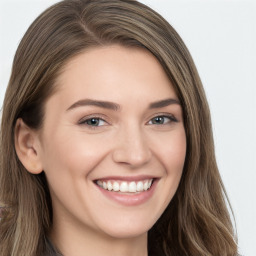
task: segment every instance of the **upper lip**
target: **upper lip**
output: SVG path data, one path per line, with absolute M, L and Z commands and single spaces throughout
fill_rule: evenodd
M 139 175 L 137 176 L 107 176 L 96 179 L 95 180 L 95 181 L 99 180 L 103 181 L 104 180 L 114 180 L 131 181 L 139 181 L 144 180 L 155 179 L 159 177 L 148 175 Z

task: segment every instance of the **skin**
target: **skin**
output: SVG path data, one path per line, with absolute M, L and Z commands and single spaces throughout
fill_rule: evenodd
M 144 49 L 128 48 L 116 45 L 90 49 L 70 60 L 64 68 L 57 80 L 58 91 L 48 99 L 45 106 L 45 119 L 41 131 L 32 131 L 19 119 L 17 123 L 16 134 L 16 149 L 19 157 L 29 172 L 40 173 L 43 169 L 48 180 L 53 206 L 53 225 L 50 237 L 64 255 L 75 256 L 90 255 L 94 256 L 111 255 L 130 255 L 143 256 L 147 255 L 147 233 L 166 208 L 176 191 L 181 177 L 186 153 L 186 139 L 182 115 L 182 109 L 172 85 L 161 66 L 154 56 Z M 106 197 L 95 184 L 95 180 L 110 176 L 135 177 L 140 175 L 149 175 L 157 178 L 153 195 L 145 202 L 138 205 L 126 206 Z M 98 106 L 73 104 L 84 99 L 91 99 L 99 101 L 108 101 L 119 105 L 118 109 L 110 109 Z M 149 108 L 149 104 L 171 98 L 177 101 L 169 105 L 155 108 Z M 92 117 L 98 118 L 96 124 L 92 126 Z

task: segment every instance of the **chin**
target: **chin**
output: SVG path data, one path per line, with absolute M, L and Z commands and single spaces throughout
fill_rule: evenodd
M 113 238 L 118 239 L 130 239 L 139 237 L 144 235 L 147 234 L 147 233 L 149 229 L 145 229 L 134 227 L 133 228 L 125 229 L 127 230 L 122 229 L 110 230 L 105 231 L 107 235 Z
M 127 220 L 121 221 L 117 221 L 114 223 L 109 222 L 101 228 L 103 230 L 105 234 L 109 235 L 111 237 L 121 239 L 129 238 L 133 238 L 141 236 L 147 234 L 147 233 L 155 223 L 155 220 L 150 221 L 148 220 L 145 221 L 145 217 L 144 220 L 134 220 L 134 219 L 129 221 Z

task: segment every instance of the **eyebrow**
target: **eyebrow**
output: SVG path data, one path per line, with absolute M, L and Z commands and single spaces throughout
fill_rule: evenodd
M 121 106 L 118 104 L 112 102 L 95 100 L 91 99 L 83 99 L 81 100 L 80 100 L 71 105 L 67 110 L 68 111 L 78 107 L 89 106 L 96 106 L 102 108 L 113 110 L 117 111 L 121 109 Z M 180 105 L 180 103 L 178 100 L 171 98 L 167 98 L 169 99 L 166 99 L 154 102 L 149 104 L 149 109 L 160 108 L 168 106 L 173 104 L 177 104 Z
M 116 111 L 120 109 L 120 105 L 119 105 L 115 103 L 106 101 L 102 101 L 90 99 L 83 99 L 81 100 L 80 100 L 71 105 L 67 110 L 67 111 L 78 107 L 87 106 L 97 106 L 97 107 L 109 109 L 114 110 Z
M 165 107 L 170 105 L 175 104 L 181 105 L 179 101 L 175 99 L 171 98 L 166 99 L 162 100 L 155 102 L 154 102 L 149 105 L 149 109 L 160 108 Z

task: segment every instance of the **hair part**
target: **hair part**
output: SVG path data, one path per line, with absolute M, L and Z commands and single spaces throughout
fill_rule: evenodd
M 30 26 L 19 45 L 14 59 L 12 73 L 4 100 L 0 142 L 0 202 L 5 207 L 0 224 L 0 253 L 4 256 L 26 256 L 41 255 L 46 247 L 46 238 L 52 224 L 52 212 L 50 194 L 44 173 L 37 175 L 30 174 L 23 166 L 17 157 L 14 144 L 14 129 L 17 118 L 21 118 L 31 128 L 37 130 L 43 126 L 44 116 L 44 105 L 48 98 L 59 89 L 56 80 L 69 60 L 75 56 L 92 47 L 100 47 L 113 44 L 117 44 L 127 47 L 142 47 L 151 52 L 161 64 L 173 85 L 181 103 L 183 111 L 187 143 L 187 153 L 182 177 L 176 194 L 161 217 L 149 232 L 149 255 L 176 255 L 193 256 L 237 255 L 237 246 L 233 228 L 225 201 L 227 197 L 216 163 L 209 108 L 200 79 L 192 59 L 185 45 L 174 29 L 158 14 L 148 7 L 136 1 L 130 0 L 101 0 L 97 1 L 83 0 L 65 0 L 47 9 Z

